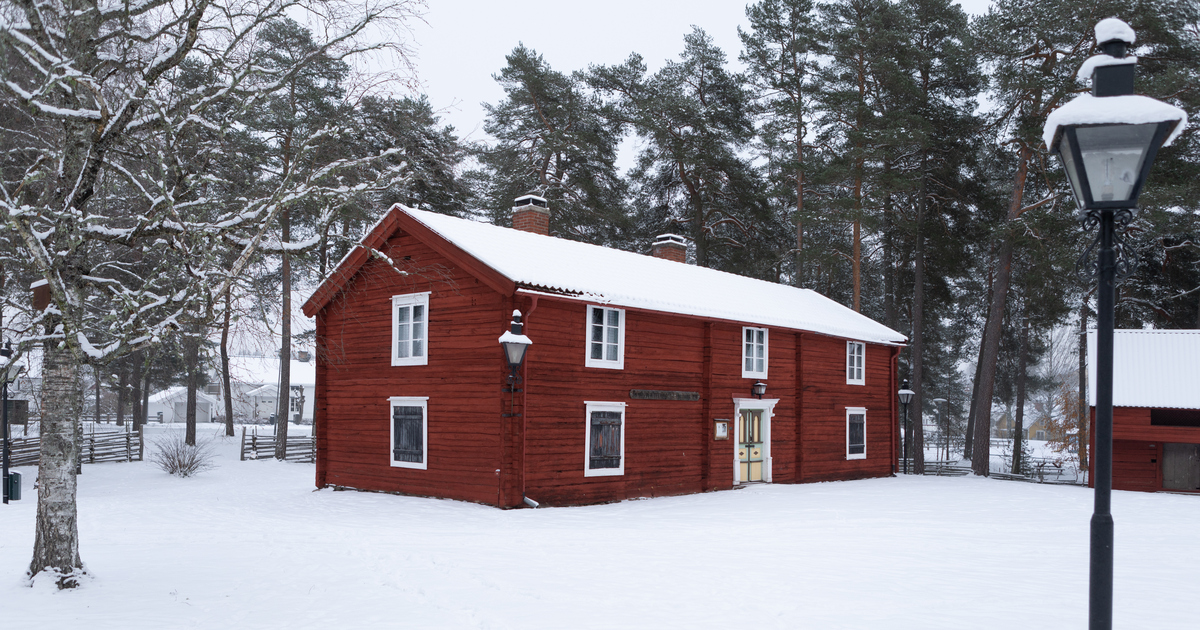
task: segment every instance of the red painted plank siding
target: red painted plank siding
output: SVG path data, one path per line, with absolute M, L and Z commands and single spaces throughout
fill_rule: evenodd
M 507 323 L 506 300 L 478 280 L 451 267 L 446 259 L 410 236 L 400 234 L 388 240 L 386 253 L 395 260 L 414 265 L 413 273 L 402 277 L 377 260 L 368 261 L 340 293 L 320 311 L 318 387 L 321 413 L 316 417 L 321 460 L 317 484 L 436 496 L 497 504 L 500 487 L 502 412 L 499 394 L 505 372 L 496 338 Z M 428 470 L 398 468 L 390 466 L 390 396 L 428 397 Z M 391 366 L 391 296 L 430 291 L 428 321 L 428 366 Z
M 523 494 L 547 505 L 581 504 L 732 488 L 736 439 L 713 440 L 713 419 L 734 420 L 735 398 L 749 399 L 754 378 L 742 378 L 742 325 L 633 309 L 625 310 L 625 369 L 586 368 L 587 303 L 558 297 L 505 296 L 420 239 L 400 232 L 385 244 L 387 255 L 421 270 L 402 277 L 376 260 L 367 261 L 341 292 L 318 310 L 317 484 L 469 500 L 504 506 L 520 506 Z M 894 348 L 866 344 L 866 385 L 846 385 L 846 340 L 782 329 L 769 329 L 767 399 L 777 399 L 770 427 L 771 479 L 779 484 L 890 475 L 894 464 Z M 585 473 L 586 401 L 626 402 L 624 475 L 588 478 Z M 430 290 L 428 366 L 391 366 L 391 296 Z M 416 470 L 390 466 L 389 396 L 428 397 L 428 469 Z M 526 358 L 522 392 L 511 398 L 501 391 L 506 374 L 497 341 L 515 307 L 527 312 L 525 333 L 535 341 Z M 846 460 L 846 406 L 867 408 L 867 459 Z M 633 400 L 632 389 L 700 392 L 699 401 Z
M 894 415 L 891 371 L 892 353 L 890 347 L 867 344 L 865 350 L 865 385 L 850 385 L 846 383 L 846 340 L 817 335 L 804 335 L 801 350 L 804 365 L 801 419 L 801 442 L 804 475 L 798 481 L 809 482 L 884 476 L 891 474 L 893 466 Z M 866 407 L 866 459 L 846 460 L 846 407 Z
M 1112 487 L 1117 490 L 1162 491 L 1162 463 L 1163 443 L 1187 443 L 1200 444 L 1200 428 L 1194 427 L 1159 426 L 1151 425 L 1151 408 L 1113 407 L 1113 470 Z M 1095 419 L 1095 407 L 1091 411 L 1091 437 L 1094 453 Z M 1094 486 L 1091 480 L 1094 472 L 1094 456 L 1089 460 L 1089 486 Z

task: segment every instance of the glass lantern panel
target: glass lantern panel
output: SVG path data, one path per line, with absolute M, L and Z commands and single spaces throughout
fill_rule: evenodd
M 1075 163 L 1074 154 L 1067 142 L 1066 133 L 1059 145 L 1057 153 L 1062 163 L 1068 179 L 1071 185 L 1073 193 L 1079 207 L 1084 207 L 1086 203 L 1077 174 L 1078 165 Z
M 1143 162 L 1153 140 L 1158 123 L 1131 125 L 1107 125 L 1076 128 L 1075 132 L 1093 202 L 1120 201 L 1130 200 L 1142 171 Z

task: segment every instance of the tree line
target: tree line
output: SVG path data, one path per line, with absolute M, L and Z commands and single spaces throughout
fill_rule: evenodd
M 986 474 L 992 404 L 1001 402 L 1021 413 L 1027 391 L 1061 391 L 1076 431 L 1087 430 L 1064 373 L 1028 373 L 1054 346 L 1050 332 L 1068 323 L 1086 327 L 1090 283 L 1075 272 L 1077 256 L 1087 245 L 1061 174 L 1040 143 L 1045 115 L 1086 86 L 1074 72 L 1093 51 L 1092 26 L 1105 16 L 1126 19 L 1139 33 L 1140 91 L 1195 111 L 1199 8 L 1189 0 L 1084 3 L 1079 0 L 1000 0 L 975 20 L 947 0 L 764 0 L 748 5 L 739 68 L 698 28 L 684 38 L 680 55 L 652 72 L 636 52 L 623 63 L 562 71 L 519 44 L 495 76 L 506 97 L 486 107 L 487 144 L 463 142 L 422 96 L 406 96 L 405 74 L 364 76 L 351 63 L 363 53 L 388 52 L 402 71 L 410 56 L 399 33 L 421 8 L 420 0 L 392 0 L 360 8 L 294 0 L 185 0 L 104 6 L 70 0 L 52 5 L 0 0 L 0 221 L 0 276 L 4 335 L 24 353 L 42 349 L 42 449 L 33 576 L 49 568 L 64 588 L 80 577 L 72 466 L 85 374 L 112 375 L 139 422 L 149 388 L 178 377 L 189 389 L 188 441 L 195 443 L 195 394 L 205 378 L 202 356 L 215 354 L 228 393 L 230 336 L 240 318 L 266 318 L 281 338 L 281 392 L 288 392 L 291 348 L 294 290 L 318 284 L 392 203 L 506 224 L 512 199 L 532 192 L 550 200 L 552 232 L 561 237 L 643 252 L 661 232 L 685 234 L 695 264 L 816 290 L 909 336 L 900 367 L 916 392 L 915 409 L 933 411 L 932 398 L 948 398 L 950 411 L 968 409 L 966 449 Z M 1125 246 L 1135 272 L 1121 287 L 1118 326 L 1196 327 L 1200 309 L 1195 209 L 1196 141 L 1190 132 L 1162 152 Z M 620 143 L 632 134 L 639 146 L 633 168 L 623 173 L 617 164 Z M 402 274 L 426 273 L 384 252 L 372 252 Z M 49 304 L 32 309 L 30 284 L 44 282 Z M 923 466 L 921 423 L 915 423 L 916 470 Z M 232 435 L 232 408 L 226 395 L 226 430 Z M 280 395 L 278 417 L 286 419 L 288 398 Z M 303 13 L 321 28 L 295 21 Z

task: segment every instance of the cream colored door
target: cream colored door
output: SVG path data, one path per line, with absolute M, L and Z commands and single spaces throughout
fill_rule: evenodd
M 739 412 L 737 429 L 738 441 L 738 482 L 752 482 L 764 480 L 764 471 L 763 410 L 755 409 L 744 409 Z

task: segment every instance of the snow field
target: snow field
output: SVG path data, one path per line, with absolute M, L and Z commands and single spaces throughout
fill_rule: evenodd
M 741 490 L 586 507 L 504 511 L 460 502 L 359 492 L 312 491 L 313 465 L 237 459 L 237 439 L 211 438 L 215 425 L 201 425 L 200 436 L 213 440 L 219 467 L 189 480 L 170 477 L 149 463 L 85 465 L 79 492 L 81 551 L 92 577 L 76 592 L 57 592 L 48 579 L 29 586 L 23 577 L 33 544 L 35 470 L 26 467 L 25 499 L 0 508 L 0 601 L 5 627 L 84 625 L 91 628 L 956 628 L 1077 628 L 1086 626 L 1088 538 L 1093 493 L 1085 489 L 968 478 L 909 477 L 804 485 L 758 485 Z M 1193 628 L 1200 609 L 1194 593 L 1195 566 L 1200 558 L 1200 497 L 1116 492 L 1116 627 Z M 149 444 L 159 435 L 182 427 L 150 427 Z

